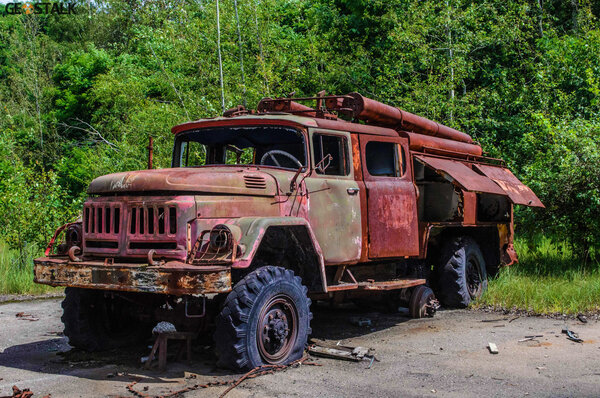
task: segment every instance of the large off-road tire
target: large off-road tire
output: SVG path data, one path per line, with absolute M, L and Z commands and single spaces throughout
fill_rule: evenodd
M 310 308 L 311 301 L 307 296 L 307 288 L 301 284 L 301 279 L 290 270 L 273 266 L 264 266 L 250 273 L 237 283 L 227 297 L 216 320 L 215 340 L 219 366 L 240 371 L 271 364 L 287 364 L 302 357 L 308 337 L 311 333 L 310 322 L 312 315 Z
M 139 343 L 149 331 L 148 325 L 142 323 L 135 317 L 136 307 L 128 301 L 118 297 L 106 297 L 104 292 L 90 289 L 83 289 L 68 287 L 64 290 L 66 296 L 62 303 L 63 313 L 61 319 L 64 325 L 64 333 L 68 338 L 71 346 L 88 351 L 98 351 L 127 346 Z
M 438 286 L 438 297 L 444 306 L 462 308 L 466 307 L 474 300 L 480 297 L 487 288 L 487 277 L 485 260 L 478 245 L 473 238 L 465 236 L 454 238 L 446 243 L 442 249 L 440 259 L 440 274 Z

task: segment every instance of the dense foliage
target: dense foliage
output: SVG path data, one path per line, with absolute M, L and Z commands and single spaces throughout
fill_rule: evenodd
M 396 0 L 238 0 L 239 38 L 234 1 L 220 1 L 220 40 L 223 63 L 225 107 L 246 102 L 253 107 L 261 97 L 298 94 L 358 92 L 461 129 L 476 138 L 491 156 L 503 157 L 519 177 L 537 192 L 548 209 L 544 211 L 518 210 L 517 227 L 529 233 L 548 233 L 569 241 L 581 255 L 595 255 L 600 247 L 600 24 L 600 3 L 592 0 L 507 0 L 429 2 Z M 0 18 L 0 220 L 0 236 L 18 249 L 28 242 L 42 242 L 60 223 L 77 216 L 89 180 L 101 174 L 144 167 L 147 136 L 154 136 L 156 165 L 168 167 L 172 140 L 170 126 L 187 120 L 219 115 L 222 110 L 217 48 L 216 1 L 168 0 L 150 1 L 108 0 L 77 3 L 78 15 L 5 15 Z

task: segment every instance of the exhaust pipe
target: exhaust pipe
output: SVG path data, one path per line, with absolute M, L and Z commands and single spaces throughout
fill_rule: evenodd
M 147 148 L 148 150 L 148 164 L 147 168 L 150 169 L 154 168 L 153 167 L 153 137 L 150 136 L 149 139 L 149 144 Z

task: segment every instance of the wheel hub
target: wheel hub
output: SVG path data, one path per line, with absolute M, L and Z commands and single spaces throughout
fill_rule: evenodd
M 281 311 L 277 310 L 271 312 L 268 317 L 270 320 L 266 326 L 265 330 L 267 333 L 271 343 L 279 345 L 284 341 L 288 334 L 289 330 L 288 325 L 287 318 Z
M 479 273 L 479 269 L 477 264 L 472 259 L 467 262 L 466 271 L 466 277 L 467 287 L 469 294 L 472 298 L 478 298 L 481 294 L 481 277 Z
M 292 348 L 296 339 L 297 315 L 295 308 L 290 299 L 288 302 L 287 296 L 280 295 L 273 298 L 264 306 L 259 318 L 257 334 L 258 345 L 259 351 L 264 360 L 270 363 L 277 363 L 285 360 Z

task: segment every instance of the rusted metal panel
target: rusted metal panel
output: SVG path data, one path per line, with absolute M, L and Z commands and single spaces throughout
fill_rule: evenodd
M 513 264 L 518 262 L 518 256 L 514 247 L 513 242 L 513 225 L 511 221 L 511 224 L 498 224 L 497 227 L 499 236 L 500 256 L 500 262 L 506 266 L 514 265 Z
M 415 155 L 415 158 L 432 168 L 441 175 L 448 178 L 467 191 L 482 192 L 500 195 L 507 195 L 494 181 L 489 178 L 481 175 L 475 172 L 464 163 L 458 161 L 420 155 Z
M 393 290 L 411 287 L 426 284 L 426 279 L 395 279 L 397 280 L 383 281 L 377 281 L 379 282 L 371 281 L 361 282 L 357 285 L 359 290 L 373 290 L 377 291 L 386 290 Z
M 462 203 L 463 223 L 467 225 L 472 225 L 476 224 L 477 195 L 473 192 L 463 191 L 462 192 Z
M 360 260 L 363 235 L 361 225 L 360 196 L 359 198 L 360 189 L 354 177 L 354 171 L 351 167 L 347 176 L 336 176 L 313 173 L 305 179 L 308 199 L 307 205 L 308 219 L 314 231 L 322 250 L 324 258 L 326 264 L 336 264 L 348 262 L 355 262 Z M 345 137 L 346 152 L 348 156 L 352 156 L 350 148 L 351 138 L 349 133 L 333 132 L 334 136 Z M 327 130 L 311 130 L 311 143 L 313 134 L 333 134 Z M 313 155 L 313 166 L 321 159 L 314 159 Z
M 146 258 L 150 249 L 156 249 L 156 258 L 185 260 L 187 252 L 187 243 L 186 239 L 187 225 L 183 220 L 193 219 L 197 216 L 194 196 L 188 195 L 181 196 L 109 196 L 90 198 L 84 203 L 83 220 L 83 255 L 88 256 L 129 258 Z
M 360 208 L 361 215 L 365 215 L 366 215 L 368 210 L 367 197 L 367 192 L 363 177 L 361 158 L 359 137 L 358 134 L 351 134 L 353 163 L 354 171 L 354 178 L 359 188 Z M 368 254 L 368 217 L 362 216 L 361 219 L 361 224 L 362 236 L 360 261 L 362 262 L 369 261 Z
M 203 119 L 185 123 L 172 127 L 171 131 L 174 135 L 186 131 L 204 128 L 220 127 L 231 126 L 276 126 L 274 125 L 282 126 L 301 127 L 306 126 L 317 127 L 316 119 L 297 115 L 261 115 L 259 116 L 251 115 L 233 118 L 227 117 L 220 117 L 208 119 Z
M 402 289 L 426 284 L 426 279 L 416 279 L 408 278 L 406 279 L 398 279 L 382 281 L 364 281 L 356 283 L 341 283 L 337 285 L 332 285 L 327 287 L 327 292 L 335 292 L 355 290 L 364 291 L 385 291 Z
M 419 254 L 418 220 L 417 215 L 416 190 L 411 177 L 410 162 L 406 162 L 406 171 L 402 177 L 374 176 L 370 175 L 368 171 L 364 156 L 362 162 L 365 185 L 367 189 L 368 207 L 367 211 L 369 235 L 369 258 L 386 258 L 391 257 L 414 256 Z M 365 154 L 365 148 L 368 142 L 372 141 L 396 143 L 399 148 L 401 144 L 406 148 L 407 144 L 405 138 L 392 139 L 380 137 L 364 137 L 360 136 L 361 152 Z M 401 158 L 400 152 L 397 159 Z
M 475 164 L 474 167 L 491 179 L 502 188 L 514 204 L 518 204 L 533 207 L 545 207 L 532 190 L 521 182 L 511 171 L 506 168 L 495 166 L 479 164 Z
M 54 286 L 66 286 L 110 290 L 154 293 L 171 294 L 175 295 L 225 293 L 231 291 L 231 275 L 230 268 L 226 266 L 209 266 L 201 267 L 173 261 L 160 266 L 149 266 L 137 263 L 114 263 L 110 265 L 97 261 L 71 262 L 66 259 L 42 257 L 34 260 L 34 282 Z
M 238 172 L 233 172 L 232 167 L 207 166 L 200 168 L 178 168 L 134 171 L 111 174 L 99 177 L 93 180 L 88 189 L 88 193 L 93 194 L 128 192 L 199 192 L 254 195 L 255 196 L 273 196 L 277 193 L 276 188 L 276 182 L 267 173 L 259 172 L 256 167 L 240 167 Z M 259 185 L 253 182 L 257 179 L 263 182 Z
M 284 115 L 286 114 L 271 115 L 266 115 L 257 116 L 242 116 L 234 118 L 220 118 L 208 119 L 185 123 L 172 127 L 172 134 L 178 134 L 182 132 L 202 128 L 206 128 L 228 126 L 246 126 L 269 125 L 277 125 L 297 127 L 316 127 L 333 130 L 346 131 L 355 133 L 393 137 L 397 136 L 398 132 L 391 128 L 369 125 L 348 122 L 341 119 L 336 120 L 316 118 L 312 118 L 296 115 Z

